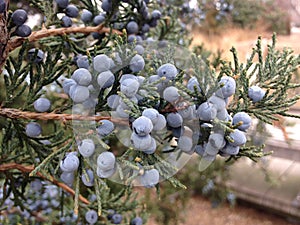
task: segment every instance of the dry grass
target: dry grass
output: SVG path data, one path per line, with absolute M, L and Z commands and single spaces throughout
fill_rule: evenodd
M 218 49 L 223 51 L 223 57 L 228 60 L 232 60 L 232 55 L 230 50 L 233 45 L 237 50 L 240 59 L 244 61 L 248 57 L 256 43 L 258 36 L 262 36 L 262 46 L 265 55 L 266 53 L 267 45 L 271 43 L 272 39 L 272 33 L 269 33 L 262 30 L 251 30 L 234 28 L 230 28 L 223 31 L 219 34 L 205 34 L 195 30 L 192 34 L 193 40 L 192 44 L 193 46 L 202 44 L 203 42 L 205 47 L 215 53 Z M 280 35 L 277 36 L 277 48 L 281 49 L 285 47 L 291 47 L 298 55 L 300 52 L 300 43 L 299 41 L 300 37 L 300 33 L 295 32 L 290 35 L 286 36 Z

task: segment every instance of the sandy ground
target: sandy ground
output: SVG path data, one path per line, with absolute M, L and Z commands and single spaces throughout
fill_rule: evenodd
M 207 200 L 202 197 L 196 197 L 191 199 L 185 212 L 183 212 L 184 214 L 185 221 L 179 224 L 184 225 L 293 225 L 298 224 L 289 222 L 284 218 L 280 217 L 244 204 L 238 204 L 236 207 L 232 208 L 225 204 L 217 208 L 211 208 L 211 203 Z M 153 218 L 146 224 L 151 225 L 158 225 Z

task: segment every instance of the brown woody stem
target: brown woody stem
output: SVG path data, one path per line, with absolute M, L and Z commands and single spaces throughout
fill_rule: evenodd
M 102 24 L 99 25 L 95 27 L 88 26 L 86 27 L 76 27 L 60 28 L 48 29 L 44 28 L 38 31 L 34 31 L 28 38 L 23 38 L 21 37 L 15 38 L 9 41 L 8 44 L 9 51 L 11 51 L 22 45 L 22 44 L 26 39 L 30 42 L 34 42 L 40 39 L 51 36 L 57 36 L 69 34 L 74 33 L 80 33 L 87 34 L 95 32 L 100 33 L 108 33 L 110 32 L 116 34 L 122 35 L 122 32 L 112 29 L 103 26 L 103 24 Z
M 32 165 L 27 166 L 15 163 L 6 163 L 8 164 L 4 164 L 0 165 L 0 172 L 4 172 L 9 170 L 16 169 L 25 173 L 29 173 L 33 171 L 34 170 L 34 166 Z M 50 175 L 50 179 L 46 178 L 42 173 L 38 172 L 35 174 L 43 179 L 48 180 L 54 184 L 55 185 L 61 188 L 72 195 L 75 196 L 75 191 L 64 183 L 58 181 L 51 176 Z M 90 204 L 90 203 L 86 198 L 81 195 L 79 195 L 79 197 L 80 201 L 86 204 Z

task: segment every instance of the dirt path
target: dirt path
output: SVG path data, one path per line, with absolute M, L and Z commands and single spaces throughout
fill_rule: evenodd
M 237 205 L 236 207 L 232 208 L 225 204 L 217 208 L 211 208 L 211 203 L 207 200 L 201 197 L 192 198 L 188 204 L 188 207 L 184 213 L 185 222 L 179 224 L 182 225 L 295 225 L 295 223 L 291 223 L 284 219 L 280 217 L 254 208 L 249 206 L 241 205 Z M 147 225 L 158 225 L 152 218 Z

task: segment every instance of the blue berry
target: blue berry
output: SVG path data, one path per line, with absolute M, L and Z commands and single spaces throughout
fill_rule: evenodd
M 29 50 L 28 53 L 28 58 L 35 63 L 39 63 L 43 61 L 42 60 L 44 59 L 44 53 L 43 51 L 38 49 L 38 50 L 34 48 L 33 48 Z M 34 59 L 33 57 L 35 56 L 35 52 L 37 51 L 36 57 Z
M 213 95 L 209 98 L 208 98 L 207 102 L 212 103 L 217 110 L 218 112 L 224 110 L 226 107 L 226 103 L 224 99 L 219 97 L 215 95 Z
M 63 85 L 63 89 L 66 94 L 69 94 L 70 89 L 73 85 L 77 85 L 76 81 L 75 81 L 72 79 L 65 79 L 63 82 L 62 87 Z
M 87 23 L 91 21 L 92 21 L 93 16 L 92 12 L 88 11 L 90 10 L 84 9 L 83 10 L 81 16 L 81 20 L 85 23 Z
M 131 136 L 131 141 L 135 149 L 139 150 L 144 151 L 149 149 L 153 143 L 152 142 L 152 138 L 149 134 L 144 136 L 141 136 L 137 135 L 134 131 Z
M 172 86 L 168 87 L 163 91 L 163 98 L 167 101 L 171 103 L 177 101 L 178 99 L 179 101 L 180 95 L 177 88 Z
M 130 223 L 130 225 L 143 225 L 143 219 L 140 217 L 136 217 L 132 219 Z
M 129 34 L 134 34 L 138 33 L 139 28 L 138 24 L 134 21 L 130 21 L 127 25 L 126 27 L 128 35 Z
M 58 7 L 63 9 L 67 7 L 69 3 L 69 0 L 56 0 L 56 2 L 58 6 Z
M 122 221 L 122 215 L 117 213 L 113 215 L 111 221 L 113 224 L 120 224 Z
M 74 85 L 70 87 L 69 94 L 71 98 L 75 103 L 79 103 L 83 102 L 89 98 L 89 90 L 86 86 Z
M 112 133 L 114 129 L 114 125 L 113 122 L 112 122 L 108 120 L 102 120 L 100 121 L 101 125 L 98 126 L 97 129 L 98 134 L 103 137 L 108 135 Z
M 115 166 L 116 159 L 113 153 L 111 152 L 106 151 L 99 154 L 99 155 L 97 159 L 97 165 L 99 169 L 104 171 L 113 169 Z
M 6 10 L 6 4 L 5 0 L 0 0 L 0 13 L 4 13 Z
M 22 25 L 26 22 L 27 18 L 28 18 L 27 13 L 25 10 L 21 9 L 16 9 L 18 10 L 14 11 L 11 17 L 12 20 L 14 24 L 18 26 Z
M 34 122 L 31 122 L 27 124 L 25 128 L 25 132 L 28 137 L 35 137 L 39 136 L 42 132 L 42 128 L 41 127 L 38 123 Z
M 196 112 L 197 116 L 201 119 L 200 120 L 206 121 L 210 121 L 216 118 L 217 112 L 217 110 L 212 103 L 204 102 L 198 108 Z
M 247 140 L 244 132 L 241 131 L 237 129 L 234 130 L 234 131 L 229 134 L 230 138 L 234 141 L 229 143 L 232 145 L 235 146 L 241 146 L 245 144 Z
M 72 17 L 70 18 L 75 18 L 79 15 L 79 11 L 77 7 L 74 5 L 71 4 L 67 6 L 65 10 L 67 16 Z
M 112 72 L 108 70 L 108 71 L 101 72 L 98 76 L 97 79 L 98 84 L 100 87 L 100 89 L 103 89 L 111 87 L 113 85 L 115 81 L 115 77 L 113 73 Z
M 149 24 L 144 24 L 142 28 L 142 32 L 145 33 L 149 32 L 150 31 L 150 27 Z
M 195 88 L 198 92 L 202 92 L 201 91 L 200 85 L 196 77 L 192 77 L 188 80 L 187 87 L 188 89 L 193 92 L 195 91 Z
M 152 131 L 153 127 L 152 121 L 148 118 L 144 116 L 141 116 L 135 120 L 132 124 L 132 127 L 135 133 L 140 136 L 145 136 L 149 134 Z
M 84 68 L 80 68 L 76 70 L 75 70 L 72 75 L 71 78 L 77 82 L 77 84 L 84 86 L 88 86 L 91 82 L 92 81 L 92 77 L 91 73 L 86 69 Z
M 225 99 L 231 96 L 235 93 L 236 85 L 236 84 L 235 80 L 231 77 L 225 76 L 226 77 L 222 77 L 219 83 L 220 88 L 216 91 L 216 94 L 217 96 L 222 98 Z
M 85 215 L 85 217 L 86 221 L 90 224 L 95 224 L 98 220 L 98 215 L 96 211 L 94 210 L 88 210 Z
M 93 23 L 96 25 L 98 25 L 104 22 L 105 20 L 105 16 L 101 14 L 96 16 L 95 16 L 93 20 Z
M 150 169 L 152 170 L 146 170 L 143 175 L 140 176 L 140 181 L 141 185 L 147 188 L 151 188 L 155 186 L 159 181 L 159 174 L 158 170 L 154 169 Z
M 233 117 L 233 122 L 232 120 L 233 125 L 235 125 L 241 122 L 242 122 L 242 125 L 238 126 L 237 128 L 240 130 L 244 131 L 248 129 L 251 125 L 251 121 L 252 121 L 250 116 L 247 113 L 243 112 L 240 112 L 236 113 Z
M 167 116 L 167 122 L 170 127 L 177 128 L 181 126 L 182 126 L 183 122 L 183 119 L 179 113 L 169 113 Z
M 101 73 L 102 72 L 107 71 L 109 70 L 111 65 L 109 57 L 104 54 L 100 54 L 102 55 L 97 55 L 93 60 L 93 64 L 94 68 L 96 71 Z
M 63 16 L 61 20 L 62 22 L 62 26 L 65 27 L 71 27 L 73 22 L 72 21 L 70 17 L 68 16 Z
M 110 12 L 112 9 L 112 0 L 102 0 L 102 3 L 101 8 L 106 12 Z
M 227 143 L 225 147 L 220 150 L 221 152 L 229 155 L 237 155 L 239 153 L 240 147 L 238 146 L 234 146 L 229 143 Z
M 89 157 L 94 154 L 95 149 L 95 145 L 93 140 L 91 139 L 84 139 L 78 147 L 78 149 L 80 153 L 83 157 Z
M 182 150 L 182 151 L 187 153 L 191 152 L 193 146 L 193 142 L 192 138 L 191 138 L 187 136 L 180 136 L 178 140 L 178 148 Z
M 136 45 L 134 49 L 136 51 L 138 51 L 136 52 L 140 55 L 143 55 L 145 50 L 143 46 L 141 45 Z
M 87 169 L 89 170 L 86 170 L 86 174 L 87 174 L 89 180 L 87 180 L 87 178 L 85 174 L 82 174 L 81 179 L 84 185 L 88 187 L 92 187 L 94 184 L 94 174 L 92 170 L 91 169 Z
M 111 109 L 115 109 L 117 108 L 119 104 L 120 98 L 119 96 L 115 94 L 116 95 L 110 95 L 107 99 L 107 104 Z
M 137 81 L 138 81 L 138 80 L 137 76 L 136 76 L 132 74 L 123 74 L 120 79 L 119 82 L 121 83 L 126 79 L 133 79 Z
M 222 134 L 216 133 L 212 133 L 214 134 L 210 134 L 208 141 L 209 144 L 210 142 L 210 145 L 218 150 L 224 147 L 226 143 L 224 137 L 224 135 Z
M 157 20 L 161 18 L 161 12 L 158 10 L 154 10 L 151 15 L 152 17 L 152 19 Z
M 139 71 L 143 70 L 144 66 L 145 66 L 145 62 L 143 57 L 137 54 L 137 55 L 134 56 L 130 61 L 129 66 L 132 72 L 141 72 Z
M 174 80 L 174 79 L 178 73 L 177 68 L 172 64 L 168 63 L 166 64 L 165 64 L 161 66 L 157 69 L 157 74 L 161 77 L 165 77 L 169 80 Z
M 49 110 L 51 106 L 51 102 L 46 98 L 42 98 L 42 97 L 38 99 L 33 103 L 33 104 L 36 111 L 41 112 L 45 112 Z
M 255 103 L 260 101 L 264 98 L 265 94 L 265 91 L 259 87 L 257 86 L 251 86 L 248 91 L 248 95 L 251 100 Z
M 113 215 L 116 213 L 115 210 L 111 209 L 108 209 L 107 212 L 107 219 L 110 220 L 111 220 Z
M 159 113 L 156 109 L 150 108 L 145 109 L 142 113 L 142 116 L 144 116 L 150 119 L 153 124 L 157 122 L 158 121 Z
M 120 91 L 128 97 L 133 97 L 137 92 L 139 88 L 139 86 L 140 86 L 138 81 L 134 79 L 125 79 L 121 84 Z
M 60 175 L 60 179 L 69 186 L 73 186 L 72 185 L 74 181 L 74 172 L 64 172 Z
M 160 130 L 164 129 L 166 126 L 167 121 L 166 120 L 164 116 L 165 115 L 159 114 L 156 122 L 153 123 L 153 130 L 159 131 Z
M 156 140 L 153 138 L 152 137 L 151 144 L 148 149 L 142 151 L 145 153 L 148 154 L 153 154 L 156 150 L 157 147 Z
M 30 27 L 27 25 L 23 24 L 23 25 L 18 26 L 15 32 L 17 36 L 23 37 L 27 37 L 30 36 L 31 32 L 32 32 Z
M 97 168 L 97 175 L 101 178 L 108 178 L 112 176 L 113 176 L 116 171 L 116 167 L 113 168 L 108 170 L 103 170 L 98 167 Z
M 79 166 L 79 160 L 77 156 L 78 155 L 72 154 L 68 154 L 60 163 L 60 167 L 63 172 L 73 172 L 77 170 Z
M 89 69 L 89 61 L 87 56 L 83 56 L 82 55 L 78 56 L 78 57 L 76 61 L 77 66 L 80 68 L 81 68 Z

